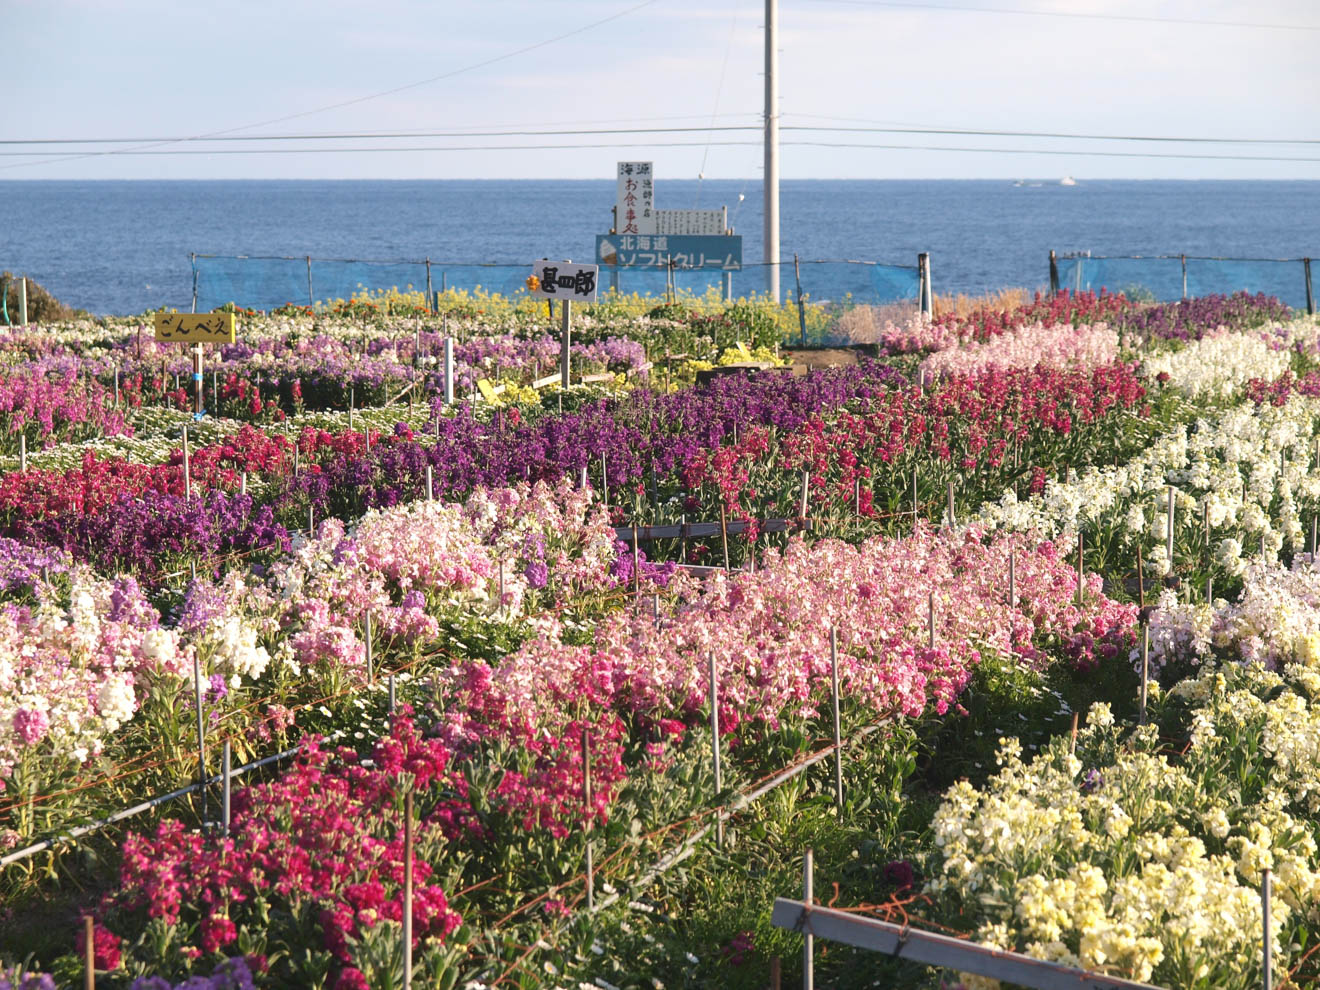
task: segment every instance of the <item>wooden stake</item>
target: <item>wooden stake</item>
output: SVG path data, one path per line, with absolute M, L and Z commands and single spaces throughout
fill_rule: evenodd
M 1079 717 L 1077 712 L 1073 712 L 1071 735 L 1071 745 L 1070 752 L 1075 754 L 1076 745 L 1079 725 Z
M 84 916 L 84 984 L 85 990 L 95 990 L 95 963 L 94 940 L 94 920 L 91 914 Z

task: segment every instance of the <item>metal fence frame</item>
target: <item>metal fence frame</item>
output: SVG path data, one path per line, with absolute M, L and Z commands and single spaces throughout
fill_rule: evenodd
M 1063 288 L 1079 290 L 1084 261 L 1179 261 L 1181 266 L 1182 299 L 1188 298 L 1188 261 L 1286 264 L 1300 264 L 1305 293 L 1305 308 L 1308 315 L 1314 315 L 1316 311 L 1310 257 L 1294 258 L 1250 258 L 1190 255 L 1186 254 L 1138 255 L 1093 255 L 1089 252 L 1060 255 L 1052 249 L 1049 254 L 1049 283 L 1051 295 L 1055 295 Z M 1062 286 L 1059 268 L 1059 260 L 1078 262 L 1074 269 L 1076 276 L 1075 284 L 1071 286 Z

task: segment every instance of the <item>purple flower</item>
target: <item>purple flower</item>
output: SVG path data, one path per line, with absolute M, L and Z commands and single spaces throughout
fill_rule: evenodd
M 540 560 L 529 561 L 524 570 L 524 575 L 530 588 L 537 589 L 545 587 L 548 581 L 549 572 L 546 564 Z

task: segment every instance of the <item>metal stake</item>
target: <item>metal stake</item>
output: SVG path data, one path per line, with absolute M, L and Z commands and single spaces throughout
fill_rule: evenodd
M 808 919 L 804 918 L 803 990 L 814 990 L 814 938 L 810 931 L 809 925 L 805 923 Z M 804 862 L 804 889 L 803 902 L 807 907 L 805 911 L 809 912 L 814 900 L 814 863 L 813 850 L 809 848 L 805 851 Z
M 1139 724 L 1145 724 L 1147 708 L 1149 675 L 1149 624 L 1142 623 L 1142 641 L 1141 658 L 1142 662 L 1139 707 Z
M 1010 550 L 1008 566 L 1008 604 L 1010 608 L 1016 608 L 1015 571 L 1015 552 Z
M 404 861 L 403 900 L 401 913 L 403 962 L 402 985 L 405 990 L 409 990 L 412 984 L 412 960 L 413 956 L 412 937 L 413 875 L 414 836 L 413 831 L 413 795 L 410 788 L 404 795 Z
M 843 804 L 843 786 L 840 711 L 840 695 L 838 670 L 837 627 L 831 624 L 830 636 L 832 709 L 834 747 L 835 751 L 835 795 L 836 805 L 842 812 Z
M 719 732 L 718 687 L 715 655 L 713 651 L 709 654 L 709 695 L 711 710 L 712 747 L 715 784 L 717 796 L 723 791 L 721 754 Z M 721 810 L 717 808 L 716 817 L 717 846 L 723 848 L 723 815 Z
M 594 869 L 593 846 L 591 835 L 592 811 L 592 789 L 589 742 L 589 731 L 585 726 L 582 731 L 583 793 L 584 826 L 586 830 L 586 875 L 585 879 L 587 907 L 588 912 L 595 911 L 594 894 Z
M 222 835 L 227 837 L 230 833 L 231 819 L 231 742 L 227 739 L 223 742 L 222 753 L 222 790 L 221 823 Z
M 368 680 L 369 684 L 374 684 L 373 627 L 371 612 L 367 612 L 364 619 L 365 631 L 365 651 Z
M 933 590 L 928 597 L 928 644 L 929 648 L 933 649 L 935 645 L 935 598 Z
M 429 464 L 425 467 L 425 474 L 426 496 L 427 501 L 434 501 L 433 467 Z
M 1273 984 L 1273 960 L 1272 956 L 1271 917 L 1272 871 L 1268 868 L 1263 871 L 1261 892 L 1262 902 L 1263 937 L 1263 967 L 1262 982 L 1263 990 L 1272 990 Z
M 195 654 L 193 659 L 194 673 L 194 697 L 196 708 L 196 720 L 199 763 L 199 789 L 201 808 L 201 816 L 204 824 L 207 814 L 205 754 L 205 732 L 202 702 L 203 694 L 200 672 L 200 660 Z
M 388 677 L 388 709 L 390 714 L 394 714 L 396 707 L 396 681 L 395 674 L 391 673 Z
M 1170 571 L 1173 570 L 1174 524 L 1175 516 L 1174 493 L 1172 486 L 1168 486 L 1167 495 L 1166 551 Z

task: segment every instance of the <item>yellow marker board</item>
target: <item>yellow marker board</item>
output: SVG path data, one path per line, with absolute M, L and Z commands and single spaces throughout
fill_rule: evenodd
M 484 378 L 477 381 L 478 390 L 487 403 L 494 403 L 498 395 L 505 390 L 503 386 L 494 386 L 490 380 Z
M 154 316 L 154 326 L 156 339 L 167 342 L 204 343 L 234 343 L 236 339 L 236 327 L 234 313 L 215 312 L 206 314 L 179 314 L 159 313 Z

